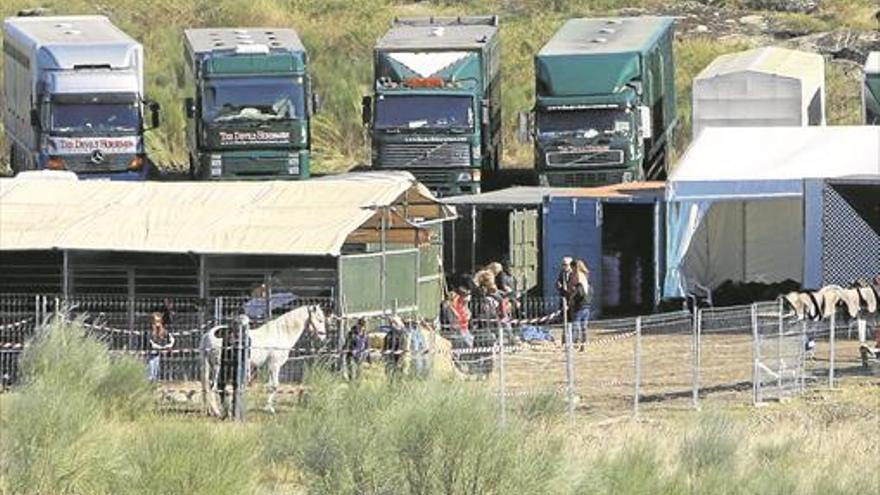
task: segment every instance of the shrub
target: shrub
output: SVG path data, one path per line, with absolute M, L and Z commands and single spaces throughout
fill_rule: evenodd
M 125 460 L 127 467 L 113 493 L 125 495 L 147 494 L 234 495 L 254 492 L 258 473 L 255 458 L 258 451 L 251 435 L 237 428 L 227 426 L 219 432 L 215 426 L 195 423 L 177 423 L 154 420 L 141 425 L 140 431 L 132 442 L 128 442 Z

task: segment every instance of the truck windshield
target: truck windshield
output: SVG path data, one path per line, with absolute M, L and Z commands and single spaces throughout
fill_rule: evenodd
M 60 132 L 89 131 L 136 131 L 140 126 L 140 116 L 137 104 L 133 102 L 129 103 L 93 103 L 53 102 L 51 113 L 51 127 L 53 131 Z
M 604 109 L 564 110 L 541 111 L 537 112 L 537 126 L 540 133 L 563 133 L 594 130 L 598 133 L 612 134 L 617 133 L 629 133 L 631 129 L 631 114 L 617 108 Z
M 216 122 L 296 120 L 303 117 L 304 97 L 302 84 L 296 82 L 291 78 L 233 78 L 212 80 L 204 89 L 203 113 L 206 120 Z
M 451 128 L 471 129 L 474 121 L 472 103 L 472 98 L 468 96 L 434 95 L 380 95 L 377 100 L 375 122 L 375 127 L 379 129 Z

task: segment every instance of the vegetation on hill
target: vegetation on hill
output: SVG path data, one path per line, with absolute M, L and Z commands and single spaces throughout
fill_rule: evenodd
M 2 17 L 14 15 L 18 10 L 42 6 L 58 14 L 102 13 L 111 17 L 116 24 L 146 45 L 147 93 L 162 105 L 164 121 L 160 130 L 151 132 L 147 142 L 154 160 L 168 166 L 182 166 L 187 161 L 184 140 L 184 116 L 182 108 L 184 82 L 182 32 L 186 27 L 231 26 L 294 26 L 310 51 L 317 87 L 326 104 L 314 123 L 315 168 L 320 172 L 340 171 L 368 160 L 367 144 L 360 120 L 360 97 L 368 92 L 371 76 L 371 48 L 394 16 L 499 13 L 502 19 L 503 55 L 503 93 L 505 165 L 526 166 L 531 163 L 531 148 L 515 142 L 516 112 L 530 108 L 533 91 L 533 56 L 562 22 L 569 17 L 639 12 L 675 14 L 678 2 L 655 0 L 440 0 L 413 3 L 393 0 L 153 0 L 146 2 L 127 0 L 106 0 L 100 3 L 84 0 L 5 0 L 0 7 Z M 681 152 L 689 140 L 689 86 L 694 75 L 719 54 L 767 41 L 746 36 L 683 33 L 676 45 L 681 126 L 676 149 Z M 875 0 L 821 0 L 818 10 L 810 14 L 765 12 L 768 19 L 808 32 L 844 27 L 866 31 L 874 28 Z M 828 123 L 856 123 L 858 112 L 858 74 L 829 67 Z M 781 0 L 704 0 L 690 3 L 745 15 L 751 7 L 768 8 Z

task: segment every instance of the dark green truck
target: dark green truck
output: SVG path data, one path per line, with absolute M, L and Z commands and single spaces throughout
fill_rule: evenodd
M 196 179 L 307 179 L 310 173 L 310 118 L 314 112 L 316 99 L 311 87 L 306 50 L 295 32 L 290 29 L 250 28 L 207 28 L 185 30 L 185 56 L 193 97 L 186 99 L 187 135 L 191 176 Z
M 864 70 L 865 78 L 863 92 L 863 98 L 864 120 L 867 125 L 880 125 L 880 52 L 871 52 L 868 57 Z
M 363 100 L 363 120 L 370 130 L 373 168 L 407 170 L 438 195 L 453 195 L 480 192 L 482 175 L 497 168 L 501 152 L 500 52 L 497 16 L 397 18 L 391 28 L 378 42 L 374 51 L 374 93 Z
M 535 57 L 536 91 L 535 105 L 530 119 L 523 115 L 520 119 L 520 135 L 534 139 L 535 167 L 542 183 L 554 186 L 587 186 L 665 177 L 671 134 L 676 123 L 673 48 L 673 19 L 661 17 L 571 19 L 562 26 Z

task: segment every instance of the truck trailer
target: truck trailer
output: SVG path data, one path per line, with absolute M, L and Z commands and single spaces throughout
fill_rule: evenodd
M 363 122 L 371 130 L 372 166 L 377 169 L 407 170 L 439 196 L 480 192 L 482 175 L 497 169 L 501 153 L 501 120 L 500 51 L 497 16 L 397 18 L 391 28 L 378 42 L 374 51 L 374 94 L 363 98 Z
M 868 125 L 880 125 L 880 52 L 871 52 L 868 57 L 865 65 L 864 72 L 863 102 L 864 122 Z
M 318 106 L 309 73 L 307 52 L 296 32 L 291 29 L 257 28 L 203 28 L 185 30 L 185 57 L 191 97 L 186 99 L 187 135 L 191 178 L 196 179 L 307 179 L 310 175 L 310 119 Z
M 144 109 L 151 109 L 151 128 L 159 125 L 159 106 L 144 99 L 142 46 L 115 26 L 104 16 L 8 17 L 4 22 L 4 121 L 10 164 L 14 172 L 41 169 L 73 171 L 81 178 L 98 178 L 118 180 L 137 180 L 146 178 L 150 173 L 151 167 L 145 153 L 143 134 L 145 129 Z
M 673 19 L 665 17 L 638 17 L 634 18 L 595 18 L 571 19 L 562 26 L 535 57 L 536 92 L 535 105 L 530 116 L 520 117 L 520 135 L 534 139 L 535 168 L 542 184 L 553 186 L 587 186 L 665 177 L 672 131 L 677 121 L 676 114 L 673 50 Z

